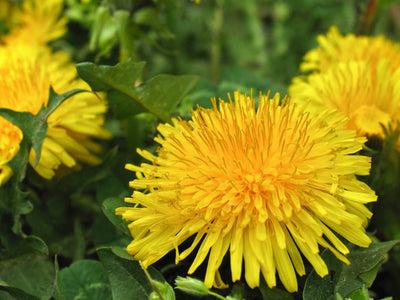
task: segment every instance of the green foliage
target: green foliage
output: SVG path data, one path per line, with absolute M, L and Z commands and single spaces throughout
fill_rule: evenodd
M 116 207 L 126 206 L 122 199 L 131 193 L 128 183 L 135 175 L 122 169 L 126 162 L 140 163 L 135 148 L 156 149 L 157 145 L 152 139 L 158 122 L 168 122 L 172 116 L 189 117 L 192 108 L 197 106 L 210 107 L 210 97 L 226 97 L 235 90 L 255 93 L 268 90 L 285 94 L 288 84 L 298 72 L 299 63 L 305 52 L 316 45 L 316 36 L 335 24 L 344 32 L 353 32 L 359 29 L 373 34 L 382 33 L 398 40 L 400 36 L 400 13 L 398 2 L 391 0 L 379 1 L 375 21 L 360 29 L 360 21 L 368 1 L 306 0 L 257 0 L 241 1 L 231 0 L 203 1 L 198 5 L 189 0 L 146 1 L 142 0 L 65 0 L 65 14 L 69 19 L 68 34 L 50 44 L 53 49 L 68 52 L 76 62 L 79 75 L 95 92 L 106 96 L 110 112 L 106 117 L 106 126 L 113 138 L 102 142 L 101 164 L 76 170 L 72 173 L 61 171 L 51 183 L 38 177 L 29 166 L 29 153 L 34 150 L 36 163 L 40 160 L 42 146 L 47 130 L 47 118 L 61 103 L 82 90 L 73 90 L 60 96 L 50 89 L 48 105 L 42 108 L 37 115 L 0 108 L 0 116 L 7 118 L 24 132 L 19 154 L 9 164 L 15 174 L 0 190 L 0 299 L 189 299 L 194 295 L 229 300 L 254 299 L 282 300 L 301 299 L 351 299 L 362 300 L 390 295 L 398 297 L 400 293 L 396 278 L 400 264 L 400 253 L 395 240 L 400 239 L 399 206 L 399 188 L 400 166 L 397 144 L 398 132 L 388 130 L 385 141 L 373 142 L 363 151 L 373 159 L 372 175 L 364 179 L 377 190 L 379 197 L 369 229 L 378 239 L 391 242 L 375 242 L 367 249 L 353 248 L 349 256 L 352 265 L 343 265 L 329 251 L 322 254 L 332 272 L 322 279 L 307 265 L 307 278 L 299 279 L 299 292 L 290 294 L 280 286 L 270 289 L 260 277 L 260 289 L 251 289 L 243 282 L 231 283 L 229 289 L 216 291 L 205 288 L 200 278 L 177 278 L 177 290 L 171 286 L 178 276 L 186 276 L 187 262 L 175 266 L 169 254 L 146 271 L 125 249 L 132 237 L 127 225 L 115 212 Z M 0 36 L 9 32 L 8 22 L 0 19 Z M 224 278 L 230 278 L 228 264 L 220 268 Z M 204 279 L 204 265 L 194 275 Z
M 263 280 L 259 288 L 262 295 L 262 299 L 265 300 L 273 299 L 274 300 L 292 300 L 294 299 L 293 295 L 281 289 L 277 288 L 269 288 Z
M 29 153 L 31 146 L 35 154 L 35 164 L 40 160 L 41 147 L 47 131 L 47 117 L 64 101 L 74 95 L 84 90 L 73 90 L 63 94 L 59 95 L 50 89 L 47 105 L 42 107 L 35 116 L 27 112 L 18 112 L 4 108 L 0 108 L 0 115 L 20 128 L 23 133 L 23 138 L 21 143 L 19 152 L 12 160 L 9 164 L 12 169 L 14 174 L 12 178 L 5 187 L 0 188 L 0 206 L 3 210 L 0 210 L 0 220 L 1 214 L 5 212 L 12 215 L 13 221 L 13 231 L 17 233 L 21 233 L 21 229 L 20 216 L 28 213 L 32 210 L 32 206 L 27 198 L 27 194 L 21 190 L 20 184 L 24 179 L 29 157 Z
M 67 300 L 80 299 L 106 300 L 111 298 L 111 290 L 106 271 L 102 264 L 100 262 L 93 260 L 81 260 L 74 263 L 70 266 L 61 270 L 58 276 L 57 284 L 61 299 Z
M 122 118 L 145 111 L 149 111 L 161 119 L 167 121 L 171 113 L 175 110 L 177 105 L 182 99 L 194 86 L 197 80 L 197 77 L 186 75 L 179 76 L 167 75 L 158 75 L 149 80 L 144 84 L 139 84 L 138 81 L 142 74 L 144 63 L 135 63 L 129 61 L 124 63 L 120 63 L 114 66 L 98 66 L 92 63 L 84 63 L 78 64 L 77 68 L 80 75 L 91 86 L 94 91 L 101 91 L 108 92 L 110 105 L 117 117 Z
M 375 242 L 370 247 L 363 249 L 353 249 L 349 255 L 349 259 L 351 264 L 347 266 L 339 262 L 330 252 L 326 251 L 322 256 L 324 260 L 327 264 L 330 271 L 330 274 L 321 279 L 314 270 L 308 275 L 303 292 L 303 300 L 333 299 L 338 294 L 343 297 L 348 297 L 356 291 L 365 287 L 369 288 L 372 284 L 381 265 L 387 258 L 387 253 L 400 241 L 391 241 L 389 242 Z
M 54 291 L 55 279 L 55 269 L 54 265 L 48 258 L 48 250 L 46 245 L 40 238 L 33 236 L 28 237 L 23 239 L 10 233 L 3 233 L 1 241 L 6 247 L 8 251 L 0 257 L 0 288 L 9 293 L 10 297 L 32 299 L 50 299 Z
M 131 299 L 147 299 L 152 291 L 151 285 L 138 262 L 130 260 L 126 260 L 114 255 L 110 249 L 106 248 L 99 248 L 97 251 L 99 257 L 108 274 L 112 292 L 112 296 L 114 300 Z M 162 276 L 154 270 L 149 272 L 155 277 L 162 280 Z

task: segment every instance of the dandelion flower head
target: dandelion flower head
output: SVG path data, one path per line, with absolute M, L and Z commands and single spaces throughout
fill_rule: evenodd
M 10 15 L 6 17 L 7 24 L 10 28 L 10 33 L 2 37 L 1 38 L 4 43 L 12 45 L 19 43 L 23 43 L 43 45 L 62 36 L 66 31 L 67 18 L 62 16 L 63 8 L 63 0 L 24 0 L 22 4 L 12 6 L 3 3 L 5 0 L 0 0 L 0 8 L 4 7 Z
M 306 54 L 301 69 L 314 71 L 310 74 L 296 77 L 289 88 L 289 93 L 296 103 L 307 105 L 309 110 L 317 112 L 323 109 L 337 109 L 346 115 L 349 119 L 348 126 L 356 130 L 359 135 L 384 137 L 384 127 L 396 127 L 400 116 L 400 46 L 382 37 L 374 37 L 356 36 L 352 34 L 342 36 L 333 26 L 326 36 L 318 37 L 319 47 Z
M 299 68 L 303 71 L 323 72 L 327 70 L 331 67 L 341 62 L 360 61 L 366 61 L 373 67 L 377 67 L 382 59 L 389 61 L 391 69 L 395 70 L 400 67 L 400 46 L 393 42 L 383 36 L 358 36 L 351 33 L 343 36 L 336 27 L 332 26 L 326 35 L 320 35 L 317 37 L 318 43 L 318 47 L 309 51 L 304 57 L 303 62 Z
M 316 117 L 304 111 L 289 100 L 260 94 L 257 99 L 235 92 L 234 99 L 227 102 L 213 100 L 213 109 L 199 108 L 193 111 L 191 120 L 172 119 L 172 124 L 162 124 L 158 126 L 159 135 L 154 139 L 159 145 L 156 155 L 144 150 L 138 150 L 139 154 L 149 162 L 138 165 L 127 164 L 126 169 L 136 172 L 136 178 L 129 183 L 135 192 L 125 201 L 135 205 L 117 208 L 116 213 L 128 221 L 133 240 L 127 247 L 127 251 L 147 267 L 160 259 L 170 251 L 175 250 L 177 263 L 193 252 L 197 253 L 187 273 L 191 274 L 208 258 L 204 282 L 209 287 L 223 285 L 219 269 L 225 256 L 229 258 L 232 281 L 240 280 L 243 268 L 246 281 L 251 288 L 259 286 L 261 273 L 269 287 L 276 286 L 276 272 L 287 290 L 292 292 L 298 289 L 296 273 L 305 275 L 304 256 L 320 276 L 328 275 L 328 267 L 320 256 L 321 249 L 327 248 L 345 263 L 349 263 L 346 257 L 350 250 L 338 236 L 362 247 L 367 247 L 371 241 L 365 231 L 367 220 L 372 214 L 364 205 L 369 202 L 376 201 L 376 195 L 367 185 L 357 179 L 355 175 L 368 175 L 370 168 L 370 158 L 355 154 L 362 148 L 365 138 L 356 136 L 355 132 L 346 128 L 346 119 L 336 112 L 324 110 Z M 182 243 L 189 239 L 193 243 L 184 250 Z
M 52 53 L 48 48 L 20 44 L 18 45 L 0 47 L 0 107 L 22 112 L 29 112 L 36 115 L 41 107 L 47 104 L 50 86 L 54 88 L 57 93 L 62 93 L 77 88 L 89 89 L 84 82 L 78 79 L 75 67 L 70 61 L 68 56 L 63 53 Z M 48 131 L 42 147 L 40 162 L 35 166 L 35 154 L 33 149 L 30 153 L 30 162 L 37 172 L 42 176 L 49 179 L 53 177 L 56 169 L 63 165 L 69 168 L 77 167 L 78 161 L 95 164 L 100 160 L 93 154 L 99 150 L 99 146 L 91 138 L 105 138 L 109 134 L 103 127 L 106 105 L 103 99 L 91 93 L 81 93 L 68 99 L 59 106 L 48 118 Z M 7 125 L 0 132 L 3 141 L 3 134 L 8 132 L 8 136 L 12 136 L 13 147 L 8 149 L 17 149 L 21 137 L 19 129 L 1 117 L 0 122 Z M 8 160 L 15 151 L 13 150 L 8 155 Z

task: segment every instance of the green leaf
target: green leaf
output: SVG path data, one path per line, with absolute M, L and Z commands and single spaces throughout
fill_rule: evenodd
M 42 106 L 38 113 L 36 115 L 26 112 L 17 112 L 9 109 L 3 108 L 0 109 L 0 115 L 11 122 L 22 130 L 24 138 L 28 141 L 28 145 L 33 147 L 36 154 L 35 160 L 37 164 L 40 159 L 41 147 L 44 139 L 47 133 L 47 119 L 61 103 L 70 97 L 85 90 L 81 90 L 75 89 L 60 95 L 56 94 L 52 88 L 50 88 L 48 102 L 47 106 Z
M 9 293 L 5 291 L 0 290 L 0 299 L 5 300 L 14 300 L 17 298 L 15 298 Z
M 35 297 L 23 292 L 22 290 L 16 288 L 8 287 L 1 287 L 5 290 L 4 291 L 0 291 L 0 299 L 3 300 L 36 300 L 39 299 Z
M 124 94 L 115 90 L 111 90 L 108 94 L 108 101 L 110 109 L 114 115 L 118 119 L 123 119 L 133 115 L 136 115 L 142 112 L 146 111 L 138 102 L 134 102 L 131 97 Z
M 27 198 L 27 194 L 20 189 L 20 184 L 25 177 L 26 169 L 28 162 L 30 148 L 32 147 L 35 152 L 35 160 L 37 164 L 40 159 L 41 148 L 45 137 L 47 133 L 47 117 L 64 101 L 74 95 L 84 90 L 73 90 L 60 95 L 56 94 L 52 89 L 50 89 L 47 107 L 43 106 L 35 116 L 27 112 L 18 112 L 3 108 L 0 111 L 0 115 L 19 127 L 23 133 L 23 139 L 20 145 L 20 149 L 17 155 L 10 161 L 9 165 L 13 171 L 13 175 L 9 182 L 4 186 L 0 188 L 0 212 L 4 212 L 12 215 L 13 219 L 13 223 L 12 228 L 15 233 L 22 233 L 20 221 L 20 215 L 27 214 L 33 209 L 32 205 Z
M 188 75 L 179 76 L 169 75 L 159 75 L 151 79 L 141 86 L 135 84 L 139 79 L 143 71 L 144 62 L 135 63 L 130 60 L 127 61 L 113 66 L 100 65 L 100 66 L 87 62 L 78 64 L 77 69 L 80 77 L 88 83 L 94 91 L 101 91 L 108 92 L 110 106 L 114 111 L 117 117 L 126 117 L 130 115 L 145 111 L 149 111 L 164 121 L 168 121 L 171 114 L 187 92 L 194 87 L 197 81 L 197 77 Z
M 58 277 L 58 281 L 57 281 L 60 294 L 65 300 L 85 299 L 102 300 L 106 300 L 111 299 L 111 288 L 106 271 L 100 262 L 93 260 L 81 260 L 72 264 L 71 266 L 60 271 Z
M 361 288 L 365 283 L 360 276 L 375 269 L 376 273 L 378 271 L 375 267 L 381 264 L 385 261 L 387 253 L 400 241 L 389 241 L 387 242 L 380 242 L 371 244 L 368 248 L 359 248 L 353 251 L 349 255 L 349 259 L 352 263 L 348 266 L 343 266 L 342 271 L 338 277 L 336 286 L 334 290 L 338 292 L 342 295 L 346 296 L 358 288 Z M 367 283 L 371 285 L 373 283 Z
M 114 254 L 114 247 L 100 247 L 97 251 L 100 260 L 104 266 L 108 273 L 110 282 L 111 283 L 113 299 L 117 300 L 120 299 L 146 299 L 152 291 L 149 281 L 139 263 L 131 258 L 122 257 Z M 153 280 L 157 280 L 160 282 L 165 282 L 165 280 L 160 272 L 150 266 L 147 270 Z M 132 296 L 137 295 L 136 298 Z
M 49 251 L 47 245 L 38 237 L 33 235 L 24 238 L 12 232 L 10 228 L 1 227 L 0 243 L 1 247 L 0 256 L 0 286 L 16 299 L 49 299 L 53 293 L 55 277 L 55 270 L 53 265 L 48 258 Z
M 174 300 L 176 299 L 174 290 L 170 284 L 169 284 L 165 281 L 161 282 L 156 280 L 151 280 L 153 286 L 157 291 L 160 296 L 161 294 L 163 300 Z
M 134 84 L 141 76 L 145 63 L 143 62 L 135 63 L 130 60 L 129 61 L 112 66 L 102 65 L 98 65 L 89 62 L 85 62 L 77 64 L 77 70 L 80 77 L 87 82 L 94 91 L 106 91 L 115 90 L 129 96 L 135 97 L 136 93 L 134 89 Z
M 108 198 L 103 202 L 102 209 L 103 212 L 110 222 L 114 224 L 121 232 L 130 237 L 130 233 L 128 229 L 127 224 L 126 222 L 122 220 L 121 216 L 117 216 L 115 213 L 115 208 L 126 206 L 126 205 L 122 199 L 118 198 Z
M 133 257 L 127 253 L 126 248 L 125 248 L 118 246 L 113 246 L 110 248 L 113 253 L 114 254 L 119 257 L 123 259 L 128 260 L 135 261 Z
M 145 86 L 141 93 L 141 101 L 145 104 L 149 111 L 153 113 L 161 119 L 167 121 L 169 117 L 186 94 L 194 87 L 198 80 L 196 76 L 188 75 L 184 75 L 178 76 L 161 74 L 154 77 L 146 82 Z
M 100 248 L 97 252 L 102 263 L 108 273 L 110 283 L 112 292 L 112 299 L 116 300 L 135 299 L 147 299 L 147 298 L 151 292 L 151 288 L 138 262 L 134 261 L 125 260 L 118 257 L 111 252 L 110 249 L 104 248 Z
M 293 300 L 294 298 L 291 294 L 285 291 L 278 288 L 269 288 L 264 281 L 265 280 L 261 280 L 261 283 L 259 288 L 261 293 L 264 300 Z
M 30 252 L 6 259 L 0 261 L 0 281 L 8 287 L 17 289 L 29 295 L 42 299 L 49 299 L 53 294 L 55 271 L 54 266 L 45 255 L 35 252 Z
M 348 256 L 351 264 L 347 266 L 339 262 L 330 252 L 326 251 L 323 253 L 322 257 L 327 264 L 330 274 L 322 278 L 317 275 L 315 271 L 312 271 L 307 278 L 303 292 L 303 300 L 313 300 L 326 299 L 334 295 L 339 294 L 344 298 L 348 297 L 355 291 L 365 286 L 370 286 L 375 278 L 380 266 L 386 258 L 387 254 L 399 241 L 390 241 L 388 242 L 376 242 L 372 244 L 367 248 L 356 248 L 352 250 Z
M 369 295 L 368 290 L 364 285 L 362 288 L 357 290 L 352 293 L 351 294 L 349 298 L 352 300 L 368 300 L 370 299 Z

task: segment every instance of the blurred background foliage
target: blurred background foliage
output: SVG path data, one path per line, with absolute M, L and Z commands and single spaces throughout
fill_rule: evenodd
M 64 37 L 52 43 L 53 48 L 67 51 L 77 63 L 86 61 L 109 65 L 120 63 L 146 61 L 143 73 L 136 80 L 135 85 L 161 73 L 197 75 L 197 84 L 185 96 L 172 114 L 187 117 L 194 106 L 210 106 L 210 97 L 226 97 L 227 93 L 236 90 L 248 91 L 269 90 L 284 94 L 291 78 L 299 73 L 298 68 L 302 57 L 306 51 L 316 46 L 316 35 L 325 33 L 331 25 L 336 25 L 344 33 L 382 34 L 396 41 L 400 39 L 400 1 L 328 0 L 205 0 L 196 2 L 187 0 L 65 0 L 65 15 L 69 17 L 68 32 Z M 23 231 L 32 237 L 21 240 L 3 224 L 1 229 L 0 276 L 4 282 L 0 282 L 0 299 L 9 295 L 17 299 L 48 298 L 53 295 L 60 299 L 101 299 L 95 295 L 110 295 L 109 282 L 102 277 L 106 265 L 112 285 L 119 284 L 118 274 L 126 274 L 127 291 L 133 284 L 130 276 L 140 268 L 130 261 L 128 268 L 123 248 L 128 242 L 125 225 L 113 212 L 116 206 L 121 206 L 123 197 L 131 193 L 127 183 L 133 175 L 122 168 L 126 162 L 139 162 L 139 157 L 134 153 L 137 147 L 152 149 L 156 147 L 152 140 L 158 120 L 153 114 L 140 112 L 133 114 L 115 114 L 109 112 L 106 125 L 114 137 L 104 143 L 105 159 L 101 165 L 85 168 L 77 173 L 60 177 L 54 182 L 47 182 L 28 170 L 26 186 L 34 210 L 23 218 Z M 370 182 L 386 202 L 378 203 L 370 230 L 383 240 L 400 239 L 398 178 L 400 174 L 399 156 L 393 149 L 390 138 L 383 143 L 371 144 L 370 154 L 376 163 Z M 372 288 L 377 298 L 390 295 L 400 297 L 398 278 L 400 256 L 398 248 L 393 254 L 392 263 L 384 265 L 384 269 Z M 273 291 L 262 286 L 261 291 L 248 289 L 244 292 L 246 299 L 290 299 L 301 298 L 301 293 L 292 296 L 282 291 Z M 187 269 L 187 261 L 177 266 L 171 264 L 173 258 L 169 256 L 155 265 L 170 283 Z M 79 285 L 85 286 L 84 277 L 77 277 L 82 271 L 98 285 L 88 285 L 84 294 L 71 294 L 70 290 Z M 378 4 L 372 16 L 367 14 L 367 4 L 374 1 Z M 55 264 L 43 258 L 50 253 L 55 259 Z M 37 284 L 28 284 L 29 279 L 41 277 Z M 129 293 L 117 297 L 113 294 L 114 299 L 129 299 Z M 7 32 L 6 24 L 0 23 L 0 32 Z M 378 264 L 388 259 L 383 251 Z M 95 293 L 89 298 L 84 297 L 91 288 Z M 30 274 L 25 272 L 28 267 L 37 270 Z M 150 286 L 146 286 L 144 295 L 149 295 Z M 151 275 L 158 279 L 157 271 L 153 270 Z M 96 253 L 99 246 L 105 249 Z M 178 299 L 185 299 L 179 292 Z M 98 256 L 103 265 L 97 263 Z
M 336 25 L 344 33 L 352 32 L 371 34 L 383 34 L 395 40 L 400 36 L 400 9 L 396 1 L 386 0 L 378 1 L 376 11 L 365 20 L 365 13 L 368 1 L 360 0 L 328 0 L 324 1 L 312 0 L 249 0 L 245 1 L 225 0 L 206 0 L 197 4 L 191 1 L 165 0 L 150 1 L 124 0 L 67 0 L 66 13 L 70 20 L 68 34 L 65 39 L 57 41 L 54 45 L 70 52 L 77 61 L 92 61 L 111 64 L 132 58 L 136 61 L 147 61 L 146 76 L 162 73 L 185 74 L 194 74 L 200 76 L 200 81 L 193 93 L 182 102 L 179 112 L 186 115 L 192 107 L 198 104 L 205 106 L 209 105 L 209 98 L 213 96 L 226 96 L 226 93 L 235 89 L 250 90 L 263 90 L 267 88 L 274 92 L 286 93 L 286 88 L 292 77 L 298 73 L 298 67 L 304 53 L 316 45 L 316 36 L 327 31 L 331 25 Z

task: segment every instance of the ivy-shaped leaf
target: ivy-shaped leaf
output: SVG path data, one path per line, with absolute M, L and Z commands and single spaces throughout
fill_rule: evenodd
M 16 156 L 8 163 L 13 171 L 13 175 L 9 182 L 0 188 L 0 218 L 2 213 L 12 214 L 13 220 L 12 228 L 15 233 L 21 233 L 20 215 L 27 214 L 32 210 L 32 205 L 27 198 L 27 193 L 21 190 L 20 184 L 25 177 L 26 169 L 29 157 L 29 152 L 32 147 L 36 155 L 36 163 L 40 161 L 41 148 L 45 137 L 47 133 L 47 119 L 62 102 L 74 95 L 84 91 L 77 89 L 58 95 L 50 87 L 49 98 L 47 106 L 42 106 L 38 113 L 34 115 L 28 112 L 18 112 L 4 108 L 0 108 L 0 116 L 8 120 L 21 129 L 23 133 L 23 138 L 20 145 L 20 149 Z
M 379 266 L 385 261 L 387 254 L 395 245 L 399 244 L 400 241 L 390 241 L 386 242 L 376 242 L 372 244 L 367 248 L 356 248 L 348 255 L 351 265 L 345 265 L 339 262 L 330 252 L 326 251 L 323 253 L 322 257 L 327 264 L 331 273 L 322 278 L 317 275 L 315 271 L 312 271 L 307 278 L 303 292 L 303 300 L 324 300 L 339 294 L 344 298 L 349 296 L 354 292 L 365 287 L 370 287 L 379 270 Z
M 134 63 L 131 59 L 127 61 L 114 66 L 98 65 L 87 62 L 81 63 L 76 66 L 80 77 L 88 83 L 94 91 L 108 92 L 109 105 L 117 117 L 122 118 L 145 111 L 149 111 L 162 120 L 167 121 L 177 105 L 189 91 L 193 88 L 197 81 L 197 76 L 185 75 L 177 76 L 164 74 L 155 76 L 143 84 L 137 84 L 142 74 L 145 62 Z
M 59 273 L 57 283 L 58 288 L 61 298 L 66 300 L 83 299 L 104 300 L 111 299 L 111 290 L 109 280 L 108 281 L 107 273 L 103 266 L 99 261 L 91 260 L 81 260 L 72 264 L 70 267 L 62 269 Z
M 107 271 L 109 280 L 111 285 L 112 298 L 116 300 L 133 299 L 148 299 L 148 298 L 152 291 L 151 285 L 140 265 L 136 260 L 126 259 L 116 255 L 113 253 L 112 248 L 102 247 L 97 250 L 100 260 Z M 161 274 L 157 270 L 152 267 L 147 269 L 152 278 L 160 282 L 165 282 L 165 280 Z

